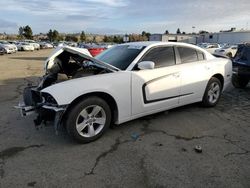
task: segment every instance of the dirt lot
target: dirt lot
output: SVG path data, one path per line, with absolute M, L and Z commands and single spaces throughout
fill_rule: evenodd
M 199 104 L 190 105 L 180 108 L 139 119 L 118 126 L 110 130 L 98 141 L 84 145 L 75 144 L 63 131 L 56 136 L 53 127 L 49 126 L 36 130 L 33 125 L 34 116 L 22 118 L 17 110 L 12 107 L 18 103 L 23 89 L 27 83 L 36 83 L 43 70 L 43 62 L 51 50 L 41 50 L 36 52 L 20 52 L 16 54 L 0 56 L 0 187 L 137 187 L 250 187 L 250 87 L 242 90 L 231 87 L 224 93 L 217 107 L 208 109 L 200 107 Z M 198 144 L 203 148 L 203 153 L 196 153 L 193 148 Z

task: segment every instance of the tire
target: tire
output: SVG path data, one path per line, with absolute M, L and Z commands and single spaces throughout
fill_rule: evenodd
M 80 143 L 88 143 L 96 140 L 102 136 L 102 135 L 107 129 L 110 125 L 111 121 L 111 112 L 110 108 L 106 102 L 102 99 L 98 97 L 90 97 L 86 98 L 82 101 L 77 104 L 70 109 L 66 117 L 65 125 L 69 135 L 75 140 Z
M 233 73 L 232 79 L 232 83 L 235 88 L 242 88 L 242 89 L 246 87 L 249 81 L 249 79 L 243 78 L 237 75 L 234 75 Z
M 21 51 L 24 51 L 24 48 L 22 46 Z
M 222 84 L 218 78 L 212 77 L 209 81 L 208 83 L 203 97 L 202 104 L 205 107 L 215 107 L 218 102 L 220 98 L 222 90 Z

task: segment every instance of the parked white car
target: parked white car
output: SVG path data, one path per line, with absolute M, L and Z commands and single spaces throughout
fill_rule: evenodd
M 28 43 L 33 46 L 35 50 L 39 50 L 40 48 L 40 44 L 36 42 L 33 40 L 24 40 L 24 42 Z
M 147 115 L 170 109 L 192 103 L 201 102 L 205 106 L 210 107 L 215 106 L 218 102 L 222 92 L 230 82 L 232 74 L 232 62 L 228 59 L 215 57 L 203 49 L 193 45 L 182 43 L 160 42 L 136 42 L 117 45 L 105 51 L 94 58 L 82 53 L 70 47 L 63 47 L 54 51 L 52 55 L 46 60 L 45 65 L 46 73 L 38 86 L 33 86 L 27 87 L 24 91 L 24 103 L 20 103 L 18 108 L 20 108 L 23 115 L 27 115 L 35 111 L 38 115 L 35 124 L 37 125 L 47 121 L 54 121 L 56 131 L 61 124 L 65 126 L 70 136 L 82 143 L 90 142 L 98 139 L 112 123 L 119 124 Z M 65 74 L 64 78 L 60 77 Z
M 227 56 L 231 58 L 235 56 L 236 53 L 238 48 L 237 45 L 227 45 L 227 46 L 217 49 L 214 51 L 214 54 L 217 55 Z
M 200 47 L 201 47 L 210 53 L 213 54 L 215 51 L 216 50 L 222 47 L 218 44 L 216 43 L 203 43 L 202 47 L 201 45 Z
M 0 46 L 4 48 L 7 54 L 15 53 L 17 50 L 17 49 L 16 45 L 8 43 L 7 41 L 1 40 L 0 41 Z
M 40 45 L 41 49 L 48 49 L 53 48 L 53 45 L 49 43 L 45 42 L 41 42 Z
M 17 47 L 19 51 L 34 51 L 34 46 L 29 43 L 25 42 L 19 42 L 18 44 L 17 42 Z

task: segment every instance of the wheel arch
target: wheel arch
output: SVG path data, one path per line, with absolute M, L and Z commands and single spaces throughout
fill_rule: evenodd
M 118 118 L 118 108 L 117 103 L 113 97 L 109 94 L 104 92 L 90 92 L 92 93 L 87 93 L 80 96 L 75 99 L 69 104 L 65 113 L 64 117 L 66 117 L 68 112 L 69 112 L 71 108 L 81 101 L 87 98 L 88 97 L 95 96 L 100 98 L 107 102 L 107 103 L 110 108 L 112 117 L 111 122 L 113 123 L 117 122 Z
M 221 83 L 222 87 L 221 90 L 223 90 L 224 84 L 224 78 L 222 74 L 218 73 L 216 74 L 214 74 L 211 78 L 213 77 L 218 79 Z

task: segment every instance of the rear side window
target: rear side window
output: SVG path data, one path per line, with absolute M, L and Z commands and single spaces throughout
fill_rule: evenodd
M 164 67 L 168 66 L 175 65 L 175 57 L 174 48 L 172 47 L 157 47 L 151 50 L 143 57 L 141 61 L 153 61 L 155 63 L 155 67 L 157 68 Z
M 182 63 L 189 63 L 199 61 L 201 61 L 205 59 L 204 53 L 203 53 L 200 51 L 198 51 L 194 49 L 186 47 L 178 47 L 178 49 L 180 57 Z

